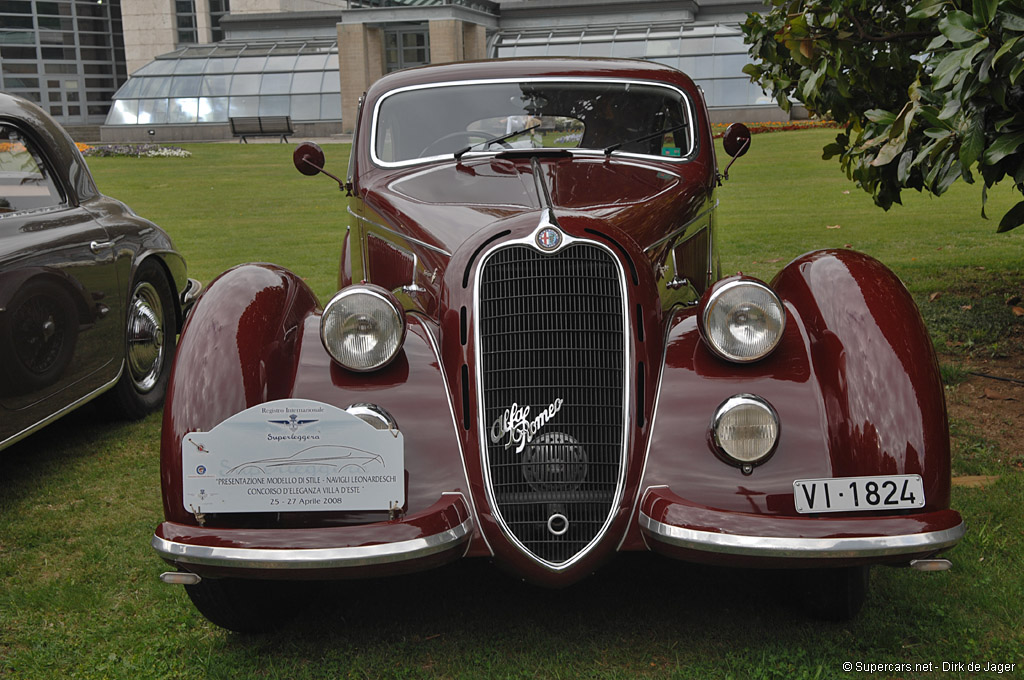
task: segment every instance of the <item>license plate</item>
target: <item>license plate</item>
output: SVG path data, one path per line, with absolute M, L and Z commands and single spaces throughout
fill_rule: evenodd
M 920 475 L 891 475 L 797 480 L 793 481 L 795 506 L 798 513 L 818 513 L 875 510 L 892 510 L 922 508 L 925 504 L 925 493 Z

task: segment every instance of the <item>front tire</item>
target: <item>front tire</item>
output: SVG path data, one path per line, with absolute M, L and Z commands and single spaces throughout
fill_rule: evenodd
M 269 581 L 227 578 L 204 578 L 199 584 L 185 586 L 185 590 L 194 605 L 204 617 L 217 626 L 239 633 L 262 633 L 276 630 L 291 620 L 305 607 L 309 600 L 310 584 L 303 582 Z
M 166 274 L 158 262 L 151 259 L 145 261 L 139 266 L 129 297 L 124 343 L 124 369 L 120 379 L 111 394 L 115 409 L 126 418 L 139 419 L 160 407 L 164 400 L 177 338 L 177 325 L 173 293 Z

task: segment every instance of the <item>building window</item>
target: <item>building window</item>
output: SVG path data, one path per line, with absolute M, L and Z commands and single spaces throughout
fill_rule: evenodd
M 212 42 L 220 42 L 224 37 L 224 33 L 220 25 L 221 18 L 230 13 L 230 6 L 229 0 L 209 0 L 209 8 Z
M 175 6 L 177 33 L 177 40 L 178 44 L 194 44 L 198 43 L 198 36 L 196 10 L 194 0 L 175 0 Z
M 386 62 L 386 71 L 390 72 L 405 68 L 429 64 L 429 34 L 427 29 L 418 26 L 414 28 L 395 29 L 389 30 L 384 34 Z
M 121 0 L 106 0 L 102 2 L 39 1 L 35 2 L 23 1 L 0 2 L 0 90 L 21 96 L 40 105 L 65 125 L 98 124 L 105 119 L 114 92 L 126 79 L 120 8 Z

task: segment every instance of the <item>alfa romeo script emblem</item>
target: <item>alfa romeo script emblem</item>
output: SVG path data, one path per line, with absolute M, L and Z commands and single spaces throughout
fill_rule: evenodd
M 562 240 L 562 235 L 557 229 L 549 227 L 542 230 L 537 234 L 536 241 L 539 247 L 545 250 L 553 250 L 561 244 Z

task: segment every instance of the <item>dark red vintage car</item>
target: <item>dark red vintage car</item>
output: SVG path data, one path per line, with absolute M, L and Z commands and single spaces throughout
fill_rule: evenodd
M 198 283 L 187 278 L 185 262 L 163 230 L 97 190 L 86 164 L 71 138 L 40 107 L 15 96 L 0 93 L 0 449 L 7 447 L 77 407 L 104 394 L 115 412 L 137 418 L 162 406 L 177 335 L 189 302 L 198 292 Z
M 650 62 L 558 59 L 466 63 L 401 71 L 376 82 L 361 102 L 348 177 L 340 183 L 350 190 L 337 294 L 323 307 L 298 275 L 268 264 L 244 264 L 225 273 L 204 292 L 184 330 L 168 396 L 162 443 L 163 521 L 151 544 L 176 569 L 162 579 L 185 584 L 194 604 L 213 622 L 240 631 L 276 626 L 304 580 L 364 577 L 423 570 L 465 557 L 483 557 L 536 584 L 567 587 L 622 551 L 655 551 L 675 559 L 722 565 L 807 568 L 808 603 L 825 616 L 852 616 L 863 602 L 870 564 L 913 565 L 929 571 L 950 565 L 936 556 L 963 536 L 962 517 L 950 508 L 950 456 L 943 390 L 929 338 L 911 298 L 894 275 L 871 257 L 845 250 L 811 252 L 786 265 L 769 284 L 744 276 L 720 277 L 715 237 L 719 170 L 702 93 L 685 74 Z M 317 175 L 325 163 L 319 148 L 304 144 L 294 154 L 300 171 Z M 750 134 L 735 126 L 725 139 L 730 154 L 745 152 Z

